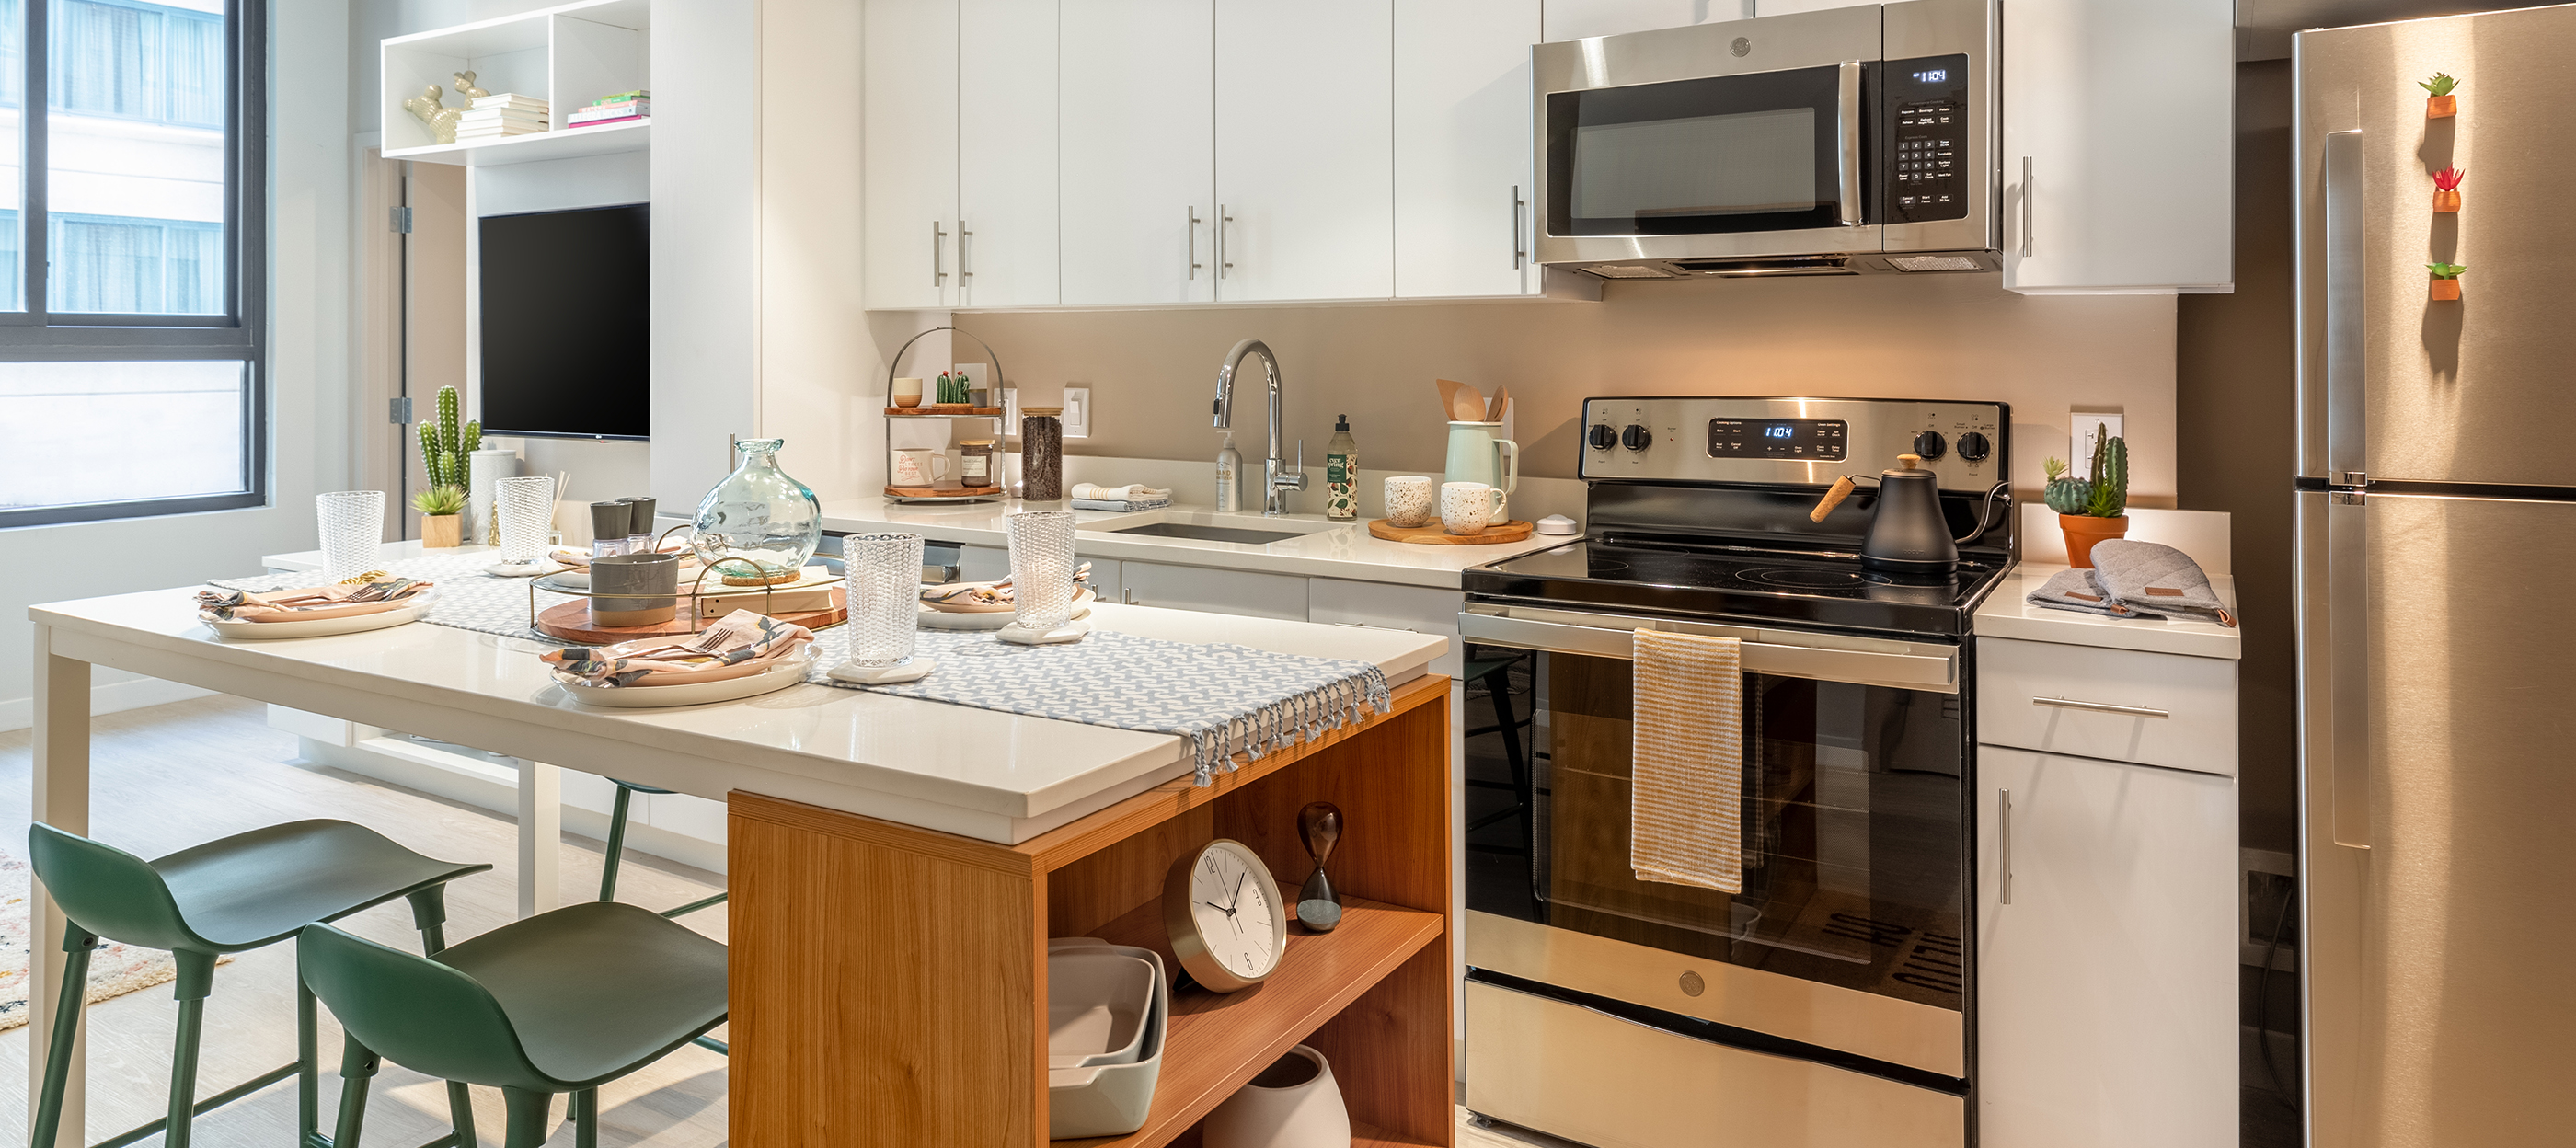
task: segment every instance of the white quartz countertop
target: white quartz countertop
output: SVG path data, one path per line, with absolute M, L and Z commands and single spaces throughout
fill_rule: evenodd
M 1031 717 L 809 683 L 742 701 L 666 709 L 612 710 L 581 706 L 556 685 L 535 654 L 556 644 L 422 623 L 334 637 L 226 642 L 197 620 L 192 586 L 32 606 L 28 616 L 70 638 L 91 634 L 141 649 L 130 667 L 148 672 L 155 654 L 171 653 L 264 683 L 251 697 L 361 721 L 423 703 L 470 722 L 479 715 L 574 736 L 581 752 L 537 759 L 588 772 L 611 773 L 625 757 L 636 761 L 636 780 L 720 800 L 738 788 L 993 840 L 1019 841 L 1190 770 L 1181 737 Z M 1275 652 L 1375 662 L 1396 684 L 1421 676 L 1447 639 L 1394 630 L 1241 617 L 1097 602 L 1089 619 L 1098 628 L 1181 642 L 1234 643 Z M 411 730 L 473 742 L 471 728 Z M 485 746 L 534 758 L 534 751 Z
M 1523 542 L 1486 545 L 1429 545 L 1393 542 L 1371 537 L 1364 523 L 1336 523 L 1308 513 L 1268 519 L 1257 513 L 1217 514 L 1210 507 L 1177 505 L 1166 509 L 1128 513 L 1077 509 L 1077 552 L 1085 558 L 1130 560 L 1451 589 L 1461 587 L 1461 572 L 1470 567 L 1573 541 L 1571 537 L 1534 535 Z M 1022 508 L 1020 503 L 906 504 L 871 496 L 822 503 L 825 529 L 839 532 L 909 531 L 939 541 L 1006 547 L 1003 517 Z M 1178 523 L 1299 532 L 1299 537 L 1259 545 L 1118 533 L 1119 528 L 1158 523 Z M 1058 508 L 1040 503 L 1031 509 Z
M 2161 619 L 2127 619 L 2038 606 L 2027 601 L 2027 596 L 2067 566 L 2025 563 L 2006 573 L 1999 584 L 1974 615 L 1973 632 L 1980 637 L 2003 638 L 2230 659 L 2240 659 L 2241 630 L 2180 615 Z M 2232 577 L 2213 575 L 2209 579 L 2218 597 L 2232 608 L 2237 601 Z

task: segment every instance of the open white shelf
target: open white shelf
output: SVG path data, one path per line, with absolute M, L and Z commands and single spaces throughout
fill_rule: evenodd
M 559 125 L 571 111 L 610 93 L 649 88 L 650 0 L 588 0 L 511 16 L 382 40 L 382 83 L 380 116 L 384 158 L 488 166 L 646 149 L 649 143 L 650 119 L 447 144 L 435 144 L 429 128 L 402 106 L 430 84 L 440 85 L 446 107 L 469 104 L 453 92 L 452 73 L 475 70 L 478 86 L 496 94 L 513 92 L 548 100 L 551 123 Z

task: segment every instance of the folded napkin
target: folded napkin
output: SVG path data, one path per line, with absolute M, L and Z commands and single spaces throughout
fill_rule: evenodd
M 539 655 L 560 675 L 596 686 L 656 686 L 688 684 L 748 676 L 794 655 L 802 646 L 815 640 L 812 630 L 745 610 L 736 610 L 706 630 L 678 643 L 649 638 L 607 647 L 573 646 Z
M 1638 880 L 1701 887 L 1729 893 L 1742 893 L 1741 816 L 1743 723 L 1741 653 L 1737 639 L 1638 629 L 1633 636 L 1631 868 Z
M 919 598 L 923 603 L 954 608 L 1011 605 L 1015 603 L 1015 590 L 1011 578 L 988 583 L 953 583 L 926 585 L 919 590 Z M 1092 564 L 1085 562 L 1076 567 L 1072 579 L 1077 593 L 1092 588 L 1088 578 Z
M 397 609 L 435 584 L 390 576 L 375 581 L 255 593 L 232 589 L 200 590 L 196 597 L 202 614 L 218 620 L 265 622 L 303 621 L 364 615 Z
M 1115 502 L 1168 502 L 1172 492 L 1167 489 L 1152 488 L 1141 484 L 1110 486 L 1087 483 L 1076 483 L 1069 492 L 1072 499 Z
M 2039 606 L 2123 618 L 2161 619 L 2162 615 L 2140 611 L 2118 601 L 2102 587 L 2092 569 L 2070 568 L 2054 575 L 2042 586 L 2026 595 L 2026 601 Z
M 2233 629 L 2237 624 L 2233 612 L 2217 597 L 2204 571 L 2187 555 L 2174 548 L 2150 542 L 2116 539 L 2096 543 L 2092 560 L 2099 585 L 2117 602 L 2135 609 L 2190 613 Z
M 1169 498 L 1147 501 L 1122 501 L 1076 498 L 1069 501 L 1073 509 L 1124 512 L 1133 512 L 1165 508 L 1173 504 Z

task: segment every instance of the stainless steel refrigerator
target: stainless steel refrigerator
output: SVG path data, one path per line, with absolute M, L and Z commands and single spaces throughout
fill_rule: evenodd
M 2576 594 L 2576 4 L 2313 32 L 2296 38 L 2300 463 L 2297 493 L 2306 1103 L 2312 1147 L 2576 1144 Z M 2456 116 L 2435 119 L 2420 80 L 2456 76 Z M 2465 168 L 2457 212 L 2436 211 L 2434 172 Z M 2440 300 L 2426 264 L 2463 264 L 2457 300 Z

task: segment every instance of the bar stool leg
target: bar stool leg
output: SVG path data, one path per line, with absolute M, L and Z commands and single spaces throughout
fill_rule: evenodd
M 332 1143 L 334 1148 L 359 1148 L 369 1087 L 380 1066 L 380 1058 L 352 1037 L 345 1040 L 340 1074 L 343 1080 L 339 1111 Z
M 623 784 L 616 784 L 605 850 L 599 900 L 611 902 L 614 898 L 622 859 L 623 843 L 627 828 L 633 791 Z
M 176 986 L 179 1008 L 171 1074 L 168 1114 L 163 1132 L 165 1148 L 187 1148 L 191 1142 L 205 998 L 210 994 L 215 958 L 213 954 L 182 951 L 173 954 L 177 967 Z
M 314 1148 L 319 1132 L 318 1036 L 317 1024 L 318 1002 L 310 987 L 302 979 L 299 971 L 297 982 L 298 1043 L 297 1079 L 298 1083 L 298 1129 L 297 1148 Z
M 63 946 L 68 955 L 50 1041 L 41 1095 L 37 1107 L 30 1144 L 50 1148 L 56 1141 L 77 1031 L 84 1011 L 88 966 L 99 939 L 75 925 L 68 926 Z
M 571 1107 L 571 1116 L 577 1123 L 575 1134 L 575 1148 L 598 1148 L 598 1097 L 596 1088 L 577 1090 L 572 1094 Z
M 548 1136 L 552 1094 L 505 1087 L 504 1093 L 507 1116 L 505 1148 L 541 1148 Z

